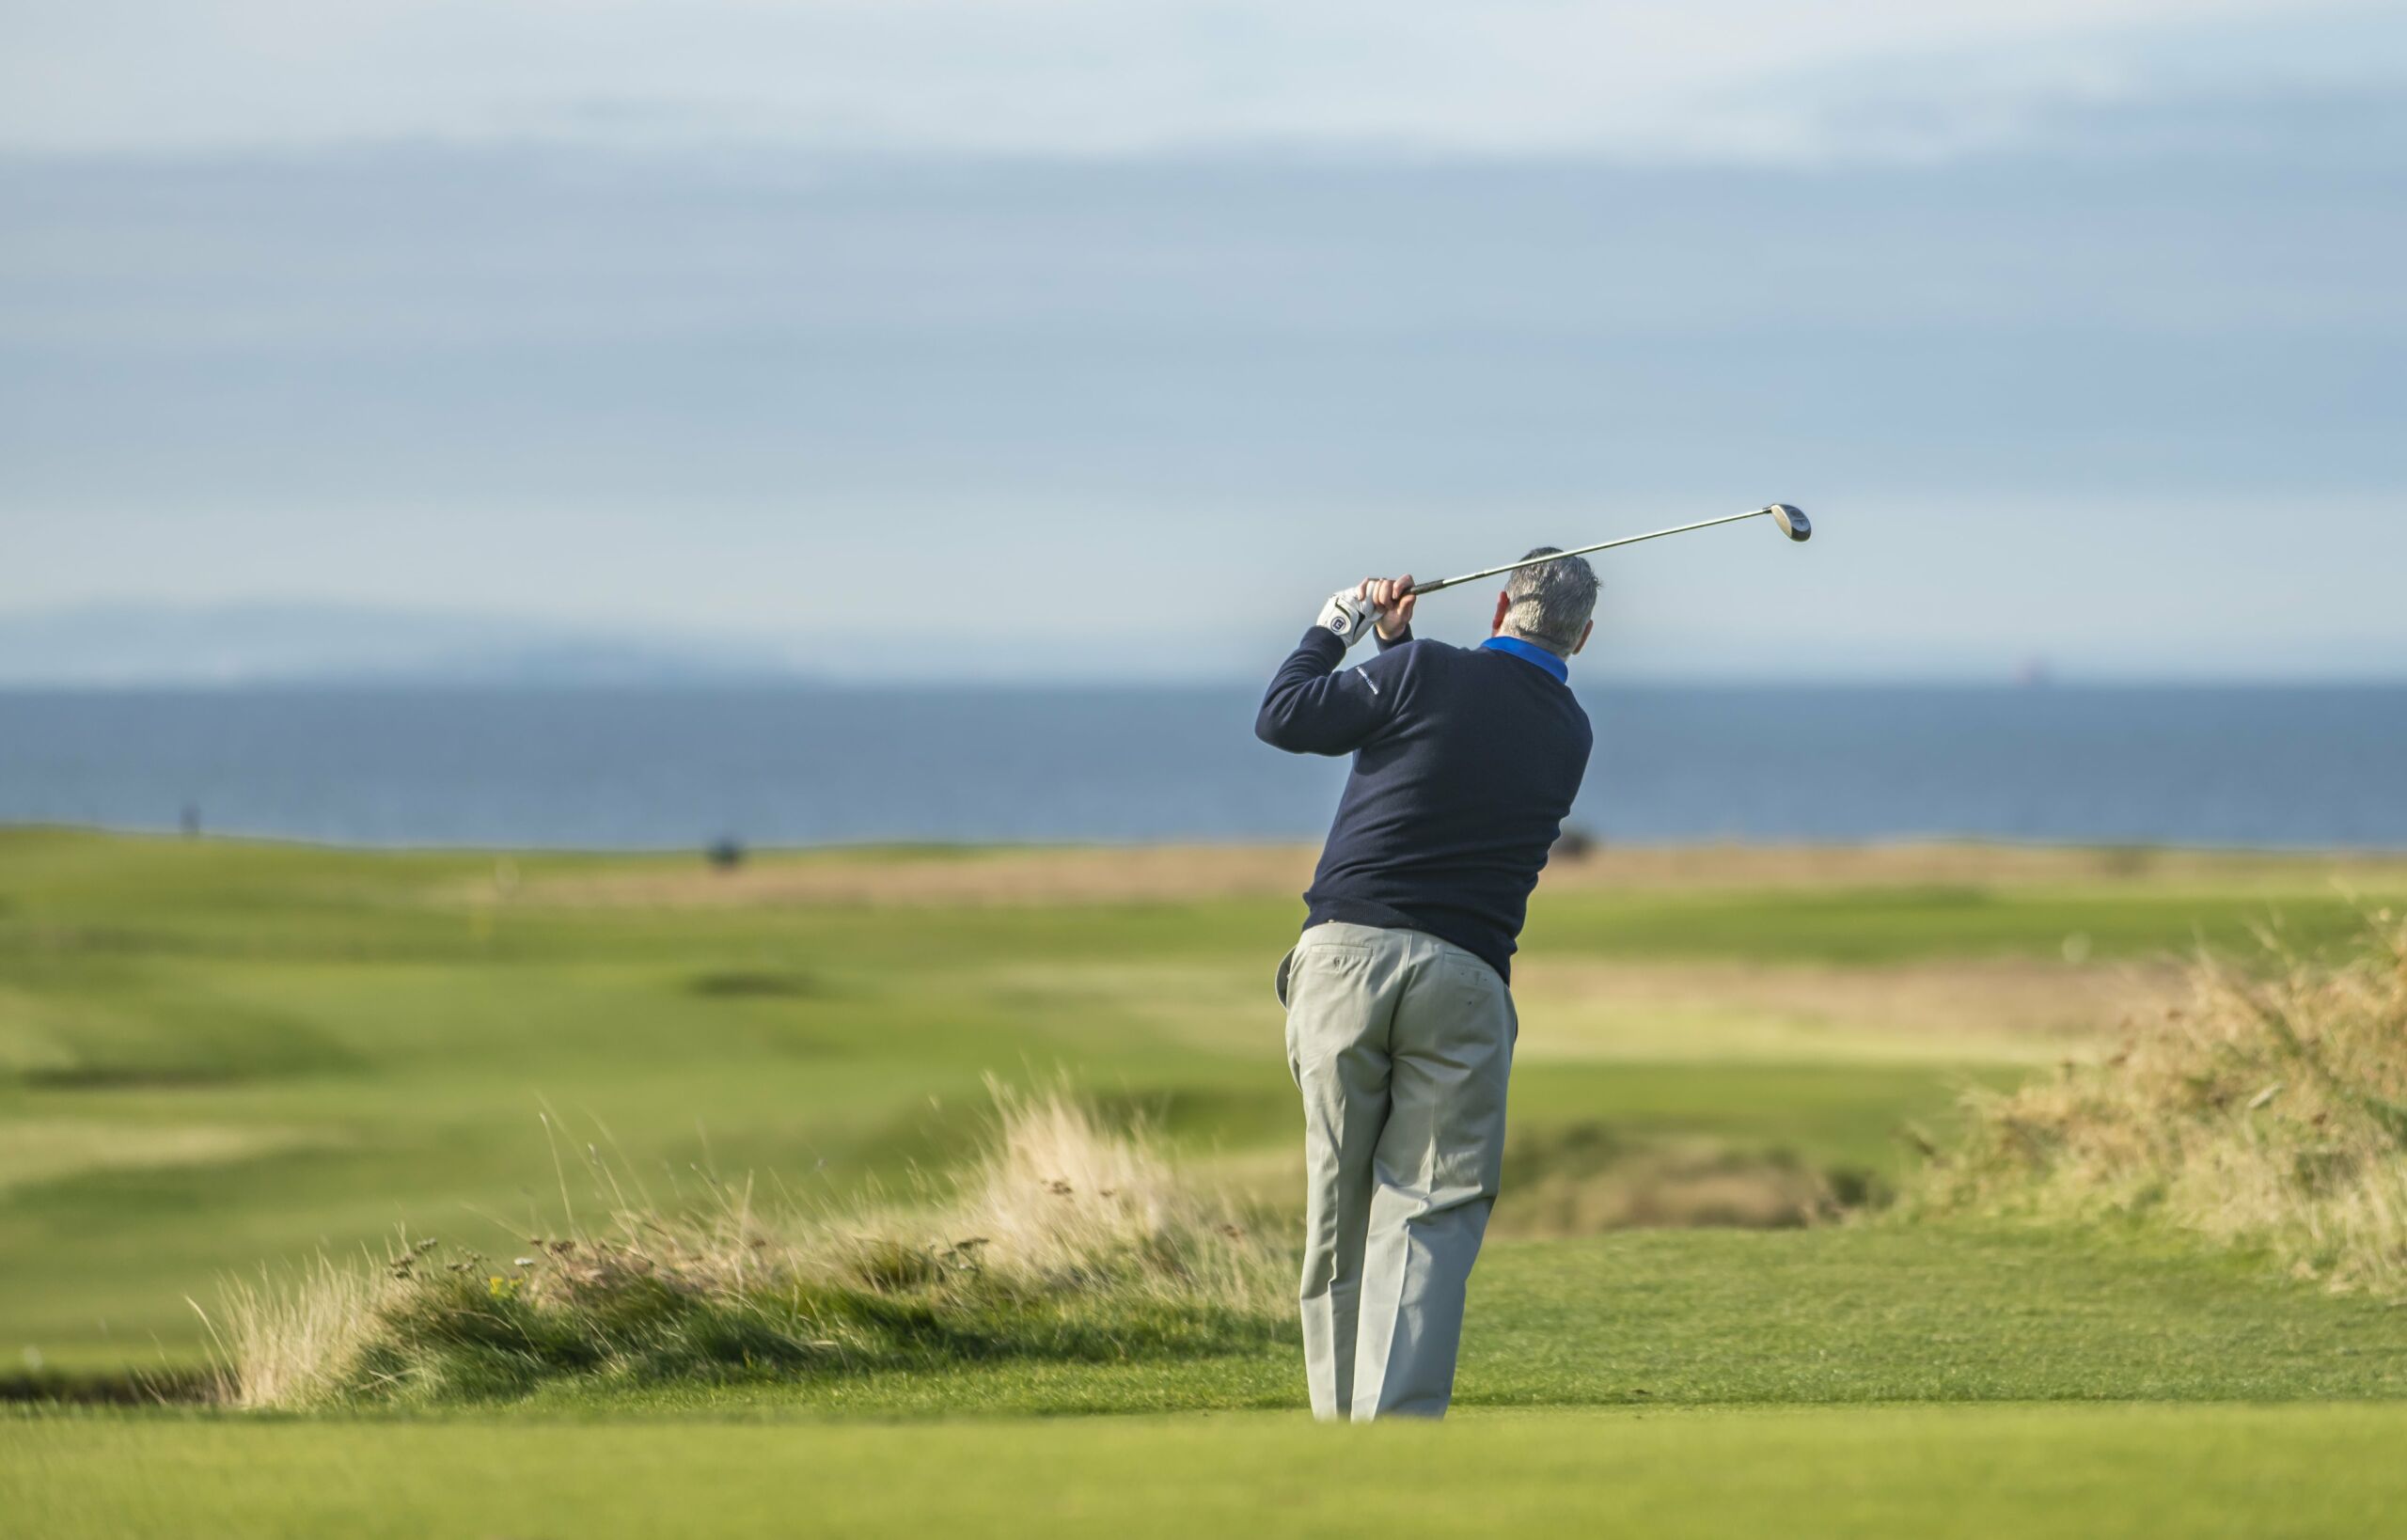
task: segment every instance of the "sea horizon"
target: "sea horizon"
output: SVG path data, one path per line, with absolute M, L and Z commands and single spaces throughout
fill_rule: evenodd
M 605 850 L 696 849 L 725 840 L 758 848 L 837 845 L 1298 841 L 1324 833 L 1345 762 L 1278 754 L 1251 735 L 1258 684 L 1110 685 L 338 685 L 288 684 L 0 690 L 0 823 L 228 834 L 338 845 Z M 1844 843 L 1925 840 L 2309 850 L 2407 850 L 2407 684 L 1719 684 L 1589 683 L 1579 692 L 1597 728 L 1597 751 L 1569 825 L 1610 843 Z

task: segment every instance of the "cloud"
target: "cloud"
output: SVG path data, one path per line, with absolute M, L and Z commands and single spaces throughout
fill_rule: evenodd
M 1069 669 L 1100 627 L 1141 671 L 1248 668 L 1249 643 L 1374 550 L 1461 570 L 1515 549 L 1780 495 L 1831 515 L 1810 559 L 1709 542 L 1646 548 L 1628 622 L 1675 659 L 1715 668 L 1814 639 L 1800 667 L 2005 667 L 2040 623 L 2116 667 L 2370 666 L 2407 656 L 2393 577 L 2407 562 L 2388 503 L 2401 405 L 2407 17 L 2183 4 L 1491 7 L 1465 24 L 1423 8 L 959 3 L 159 7 L 92 0 L 10 18 L 0 88 L 0 609 L 126 594 L 336 596 L 653 622 L 813 626 L 876 639 L 894 531 L 1003 582 L 978 605 L 982 666 Z M 1161 628 L 1148 572 L 1174 570 L 1228 605 L 1191 627 Z
M 734 140 L 830 150 L 1100 157 L 1252 147 L 1511 155 L 1574 153 L 1633 160 L 1783 161 L 1952 153 L 2009 139 L 2053 104 L 2123 101 L 2156 88 L 2166 58 L 2210 83 L 2266 68 L 2265 51 L 2230 40 L 2266 29 L 2310 36 L 2294 63 L 2312 73 L 2337 59 L 2361 67 L 2369 50 L 2328 45 L 2364 28 L 2394 40 L 2400 29 L 2354 8 L 2298 16 L 2273 0 L 1862 0 L 1801 8 L 1785 0 L 1635 0 L 1609 8 L 1514 0 L 1471 8 L 1377 0 L 1132 5 L 1124 0 L 680 0 L 676 3 L 386 0 L 303 8 L 258 0 L 83 0 L 73 7 L 19 8 L 0 66 L 0 145 L 23 151 L 179 151 L 422 139 L 648 146 Z

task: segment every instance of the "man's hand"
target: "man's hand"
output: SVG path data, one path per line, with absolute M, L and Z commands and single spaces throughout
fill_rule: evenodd
M 1329 597 L 1316 623 L 1333 633 L 1349 648 L 1376 626 L 1384 640 L 1392 643 L 1399 639 L 1409 626 L 1416 597 L 1411 590 L 1412 579 L 1409 574 L 1394 578 L 1366 578 L 1351 592 L 1342 591 Z
M 1395 578 L 1367 578 L 1358 587 L 1357 595 L 1377 611 L 1377 629 L 1383 639 L 1391 643 L 1401 637 L 1409 627 L 1417 596 L 1412 591 L 1413 578 L 1409 574 Z
M 1329 631 L 1348 650 L 1370 632 L 1378 616 L 1359 589 L 1351 592 L 1342 590 L 1329 597 L 1316 621 L 1316 625 Z

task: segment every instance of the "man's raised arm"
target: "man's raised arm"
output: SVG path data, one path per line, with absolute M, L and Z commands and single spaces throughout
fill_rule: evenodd
M 1369 670 L 1336 672 L 1350 646 L 1365 632 L 1376 629 L 1382 652 L 1408 641 L 1413 601 L 1410 576 L 1391 579 L 1367 579 L 1353 591 L 1332 595 L 1315 623 L 1274 676 L 1257 715 L 1255 732 L 1266 743 L 1289 752 L 1337 755 L 1354 752 L 1391 719 L 1396 702 Z

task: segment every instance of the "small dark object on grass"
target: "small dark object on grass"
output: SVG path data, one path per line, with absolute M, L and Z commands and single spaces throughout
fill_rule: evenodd
M 208 1404 L 222 1391 L 222 1378 L 215 1370 L 205 1368 L 163 1368 L 159 1369 L 76 1373 L 37 1369 L 0 1375 L 0 1403 L 39 1406 L 131 1406 Z
M 714 841 L 706 850 L 706 857 L 713 868 L 719 871 L 733 871 L 742 865 L 746 856 L 745 846 L 733 837 L 724 837 Z
M 690 977 L 686 987 L 696 995 L 712 998 L 809 998 L 826 993 L 817 977 L 802 970 L 770 968 L 712 970 Z
M 1567 861 L 1583 861 L 1602 846 L 1601 837 L 1583 827 L 1566 825 L 1560 832 L 1552 847 L 1552 858 Z

